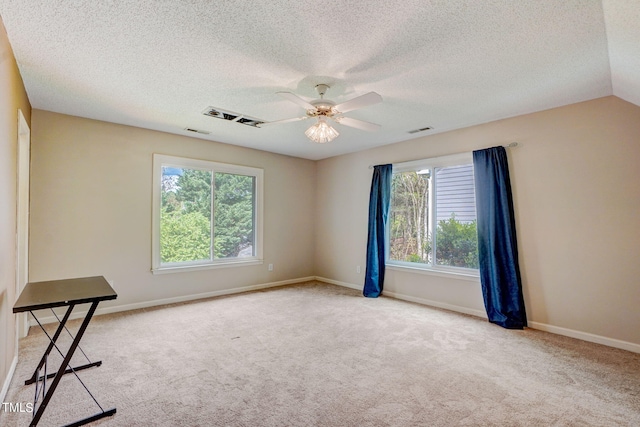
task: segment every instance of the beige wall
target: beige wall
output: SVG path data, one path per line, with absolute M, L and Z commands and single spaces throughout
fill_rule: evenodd
M 398 162 L 463 152 L 517 141 L 519 146 L 508 151 L 510 162 L 525 301 L 529 319 L 534 327 L 586 338 L 604 337 L 633 344 L 640 350 L 640 261 L 640 108 L 614 97 L 600 99 L 422 138 L 317 162 L 317 182 L 316 275 L 340 282 L 362 286 L 364 273 L 367 224 L 368 196 L 372 172 L 368 165 Z M 385 289 L 388 293 L 476 314 L 484 312 L 479 283 L 436 276 L 387 270 Z M 361 274 L 355 273 L 358 265 L 362 266 Z
M 12 312 L 12 308 L 15 301 L 16 229 L 17 154 L 17 139 L 18 109 L 21 109 L 28 123 L 30 122 L 31 109 L 8 39 L 4 25 L 0 17 L 0 267 L 0 390 L 3 387 L 15 355 L 15 317 Z
M 517 141 L 521 145 L 509 151 L 514 191 L 525 298 L 532 326 L 564 333 L 560 328 L 640 344 L 640 333 L 627 325 L 640 324 L 640 315 L 634 304 L 640 299 L 640 268 L 634 257 L 640 252 L 639 193 L 640 172 L 636 165 L 640 152 L 640 107 L 611 97 L 428 137 L 357 153 L 314 162 L 195 139 L 35 110 L 33 122 L 31 281 L 98 274 L 113 280 L 121 297 L 108 305 L 120 306 L 316 275 L 361 287 L 364 269 L 367 211 L 371 172 L 368 165 L 438 156 Z M 150 272 L 151 159 L 156 152 L 265 168 L 265 265 L 153 276 Z M 484 313 L 478 282 L 389 270 L 385 287 L 386 293 L 475 314 Z M 275 264 L 275 272 L 267 272 L 267 263 Z
M 315 162 L 197 139 L 42 111 L 34 109 L 32 133 L 32 179 L 30 281 L 94 275 L 102 275 L 112 282 L 119 295 L 117 300 L 101 304 L 102 309 L 227 290 L 312 276 L 314 272 L 314 238 Z M 158 153 L 264 168 L 264 265 L 238 267 L 156 275 L 151 274 L 151 239 L 152 153 Z M 266 270 L 269 263 L 275 264 L 273 273 Z

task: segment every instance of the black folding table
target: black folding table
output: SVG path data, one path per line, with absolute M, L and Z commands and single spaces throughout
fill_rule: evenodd
M 30 426 L 36 426 L 43 414 L 63 375 L 71 372 L 77 377 L 96 404 L 100 408 L 100 412 L 72 423 L 67 426 L 80 426 L 116 413 L 115 407 L 105 411 L 75 372 L 102 364 L 101 360 L 74 367 L 70 367 L 70 362 L 100 301 L 116 299 L 117 294 L 103 276 L 27 283 L 13 308 L 13 313 L 30 312 L 49 339 L 49 344 L 31 378 L 25 381 L 25 385 L 36 383 L 36 388 L 33 417 Z M 78 331 L 74 337 L 65 326 L 75 306 L 80 304 L 91 304 Z M 59 326 L 51 337 L 37 318 L 33 312 L 42 309 L 51 309 L 58 320 Z M 55 373 L 47 374 L 47 359 L 54 347 L 64 360 Z M 65 354 L 56 343 L 64 329 L 74 339 Z M 61 319 L 54 313 L 53 308 L 67 306 L 65 314 Z M 49 378 L 53 378 L 50 384 L 46 384 Z M 38 405 L 40 395 L 44 397 Z M 44 368 L 44 374 L 40 374 Z

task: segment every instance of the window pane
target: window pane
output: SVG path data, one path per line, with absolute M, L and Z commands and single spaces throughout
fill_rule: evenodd
M 422 170 L 418 172 L 395 173 L 392 179 L 392 194 L 390 212 L 390 237 L 389 256 L 390 260 L 424 263 L 430 263 L 431 246 L 429 236 L 429 212 L 428 208 L 429 200 L 429 170 Z
M 224 173 L 215 173 L 214 216 L 214 244 L 215 258 L 246 257 L 255 256 L 255 241 L 254 234 L 255 212 L 255 177 L 243 175 Z
M 161 191 L 162 201 L 160 221 L 160 254 L 162 263 L 211 260 L 211 172 L 200 170 L 162 166 L 162 187 Z
M 476 222 L 473 164 L 435 169 L 436 191 L 436 205 L 437 223 L 435 247 L 437 265 L 473 268 L 478 268 Z

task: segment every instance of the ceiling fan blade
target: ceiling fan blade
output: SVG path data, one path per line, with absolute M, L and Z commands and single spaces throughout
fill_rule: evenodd
M 312 109 L 310 110 L 314 110 L 317 108 L 305 100 L 294 94 L 290 92 L 277 92 L 277 94 L 283 97 L 288 100 L 297 104 L 303 108 L 307 110 Z
M 379 130 L 381 126 L 377 124 L 372 123 L 356 119 L 347 117 L 334 117 L 333 119 L 338 123 L 344 125 L 371 132 Z
M 362 95 L 334 106 L 333 109 L 341 113 L 347 112 L 382 102 L 382 97 L 378 94 L 374 92 L 369 92 L 369 93 Z
M 309 116 L 302 116 L 304 117 L 299 117 L 286 119 L 275 121 L 269 122 L 265 122 L 258 125 L 256 126 L 260 128 L 267 126 L 278 124 L 280 124 L 297 121 L 304 120 L 309 118 Z

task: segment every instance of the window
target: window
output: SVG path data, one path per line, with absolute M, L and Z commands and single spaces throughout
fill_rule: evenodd
M 217 266 L 244 265 L 262 263 L 262 169 L 161 155 L 155 154 L 154 158 L 153 195 L 153 255 L 152 270 L 156 272 L 188 268 L 209 268 Z
M 462 273 L 477 273 L 478 263 L 475 200 L 473 168 L 471 153 L 460 155 L 410 162 L 394 165 L 392 183 L 389 228 L 388 260 L 390 265 L 401 265 L 427 269 L 456 271 Z

